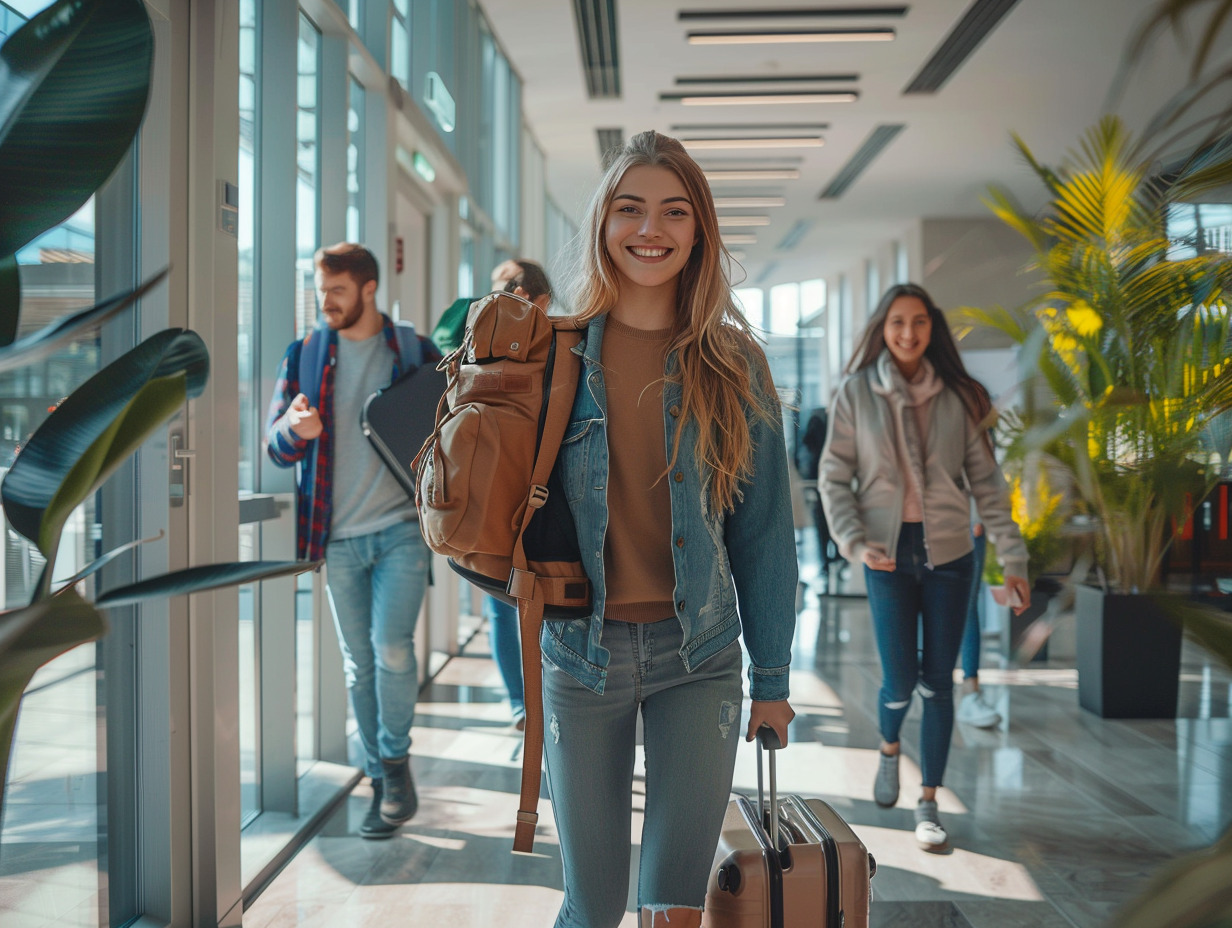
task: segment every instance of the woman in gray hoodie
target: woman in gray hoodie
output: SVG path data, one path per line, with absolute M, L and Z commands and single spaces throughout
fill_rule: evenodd
M 870 608 L 883 671 L 878 720 L 883 741 L 873 797 L 883 807 L 895 806 L 899 793 L 899 733 L 916 688 L 924 698 L 921 737 L 922 794 L 915 811 L 917 842 L 926 851 L 947 849 L 949 839 L 938 817 L 936 798 L 948 756 L 954 717 L 952 676 L 963 633 L 967 599 L 974 578 L 970 506 L 971 498 L 1001 559 L 1012 604 L 1021 612 L 1029 603 L 1025 545 L 1012 518 L 1007 485 L 996 462 L 988 430 L 994 413 L 986 390 L 967 373 L 943 314 L 922 287 L 903 283 L 887 290 L 864 332 L 832 404 L 828 438 L 820 463 L 819 486 L 831 533 L 844 557 L 864 565 Z

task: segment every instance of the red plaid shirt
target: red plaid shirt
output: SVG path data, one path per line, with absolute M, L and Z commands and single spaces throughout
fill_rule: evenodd
M 333 463 L 334 383 L 338 333 L 321 324 L 304 339 L 291 343 L 280 365 L 267 419 L 267 453 L 275 465 L 282 467 L 296 466 L 298 492 L 297 505 L 297 557 L 302 560 L 321 560 L 328 542 L 332 510 Z M 300 360 L 305 346 L 315 338 L 328 338 L 328 362 L 323 365 L 317 407 L 323 427 L 323 433 L 313 441 L 302 439 L 291 430 L 285 413 L 298 393 L 310 393 L 300 386 Z M 382 313 L 384 337 L 391 353 L 390 384 L 401 374 L 395 325 Z M 441 356 L 429 340 L 420 338 L 425 363 L 438 361 Z M 360 409 L 352 412 L 358 418 Z

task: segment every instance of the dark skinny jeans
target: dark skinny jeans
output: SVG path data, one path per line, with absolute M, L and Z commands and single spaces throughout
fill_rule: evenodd
M 924 787 L 941 786 L 949 751 L 954 718 L 953 672 L 963 636 L 974 566 L 972 553 L 948 563 L 928 569 L 922 523 L 903 523 L 893 572 L 875 571 L 865 566 L 866 586 L 883 673 L 879 702 L 879 721 L 882 738 L 888 743 L 899 742 L 901 727 L 910 707 L 914 690 L 918 689 L 923 699 L 920 758 Z

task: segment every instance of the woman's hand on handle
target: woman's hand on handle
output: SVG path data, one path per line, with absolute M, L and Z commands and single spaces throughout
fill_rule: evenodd
M 783 746 L 788 745 L 788 725 L 795 716 L 795 712 L 790 706 L 787 700 L 767 701 L 756 701 L 752 701 L 745 741 L 753 741 L 759 728 L 763 725 L 768 725 L 776 731 Z
M 1014 576 L 1006 576 L 1004 583 L 1007 595 L 1007 599 L 1012 608 L 1015 615 L 1020 615 L 1030 607 L 1031 599 L 1031 593 L 1030 586 L 1026 578 Z

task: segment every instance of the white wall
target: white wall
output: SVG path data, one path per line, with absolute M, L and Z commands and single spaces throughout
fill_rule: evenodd
M 965 306 L 988 308 L 999 305 L 1008 308 L 1020 306 L 1038 291 L 1035 286 L 1038 277 L 1023 270 L 1034 255 L 1026 240 L 995 217 L 964 219 L 925 219 L 921 224 L 922 284 L 939 306 L 948 311 Z M 1010 340 L 996 332 L 976 330 L 964 339 L 962 347 L 968 349 L 1008 347 Z

